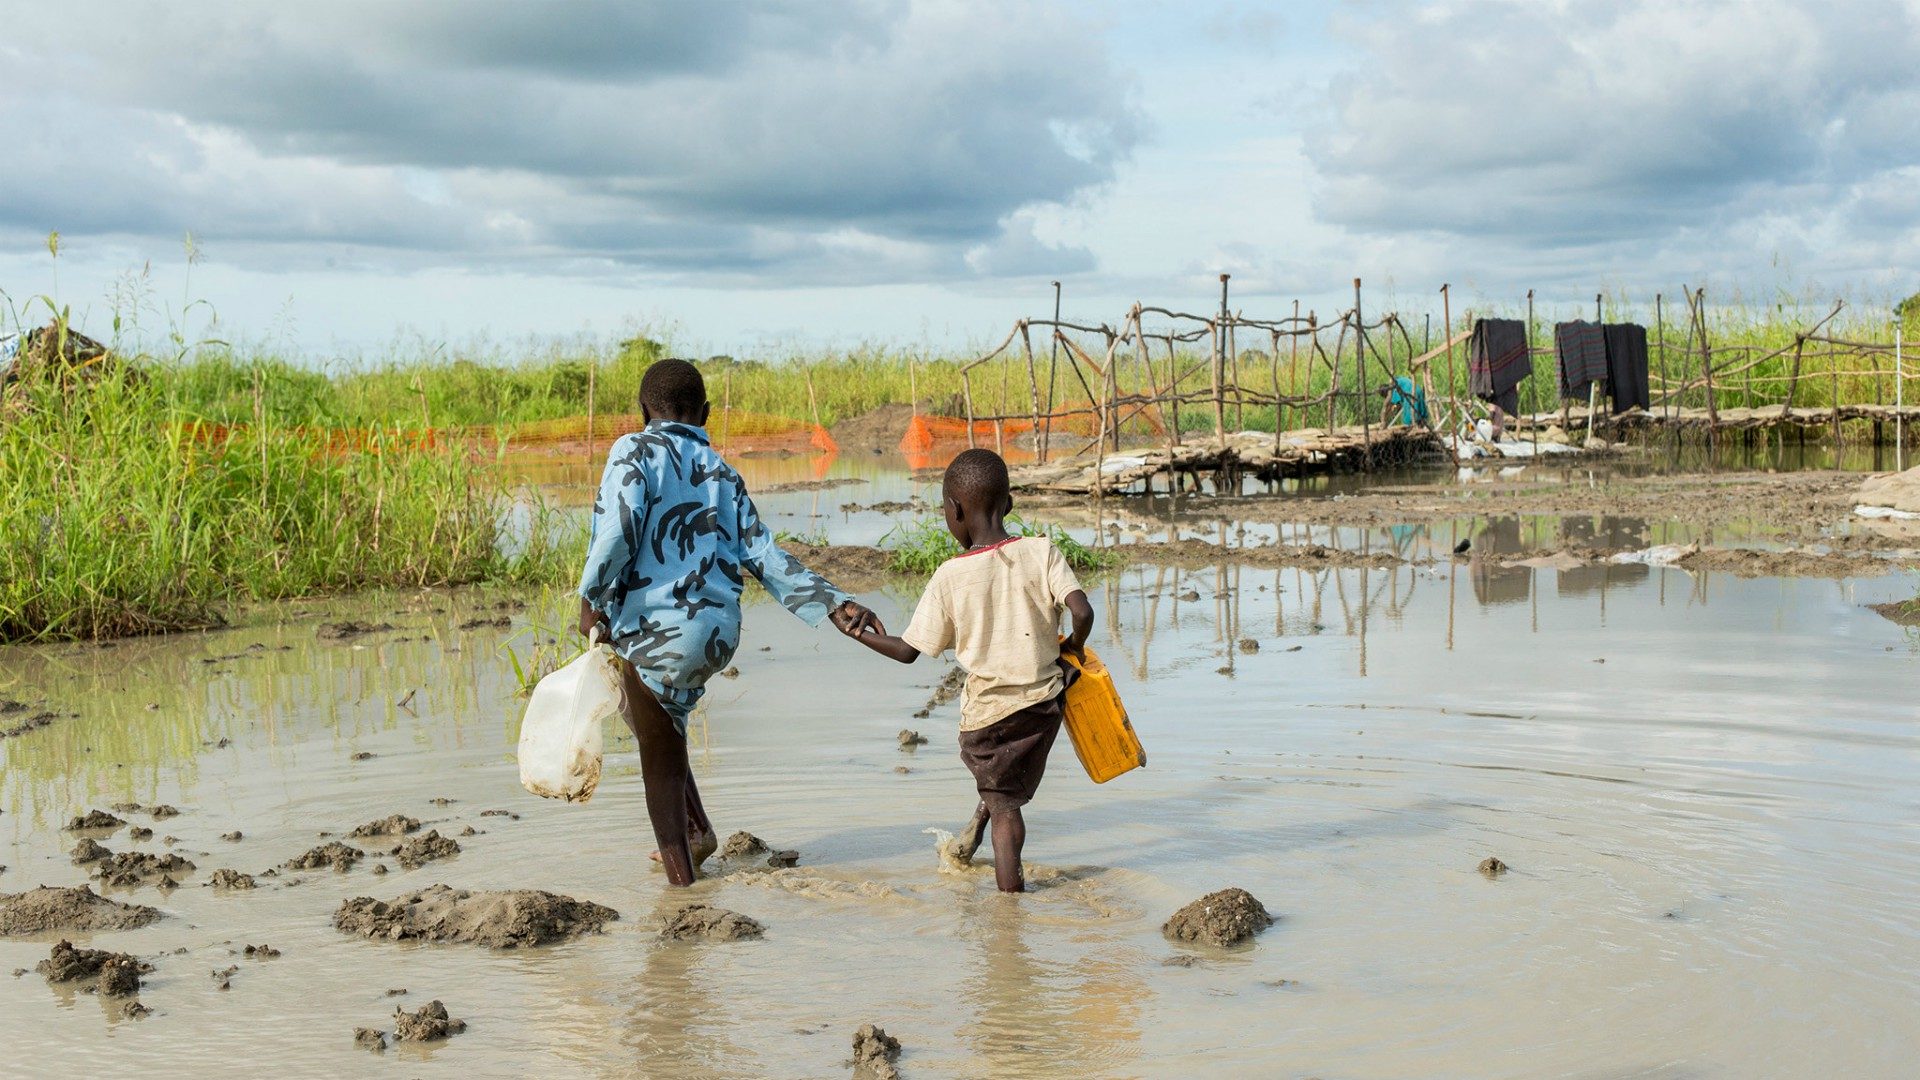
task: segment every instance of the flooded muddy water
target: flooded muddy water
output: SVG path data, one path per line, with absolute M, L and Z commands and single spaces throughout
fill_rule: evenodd
M 1538 530 L 1617 529 L 1664 543 L 1665 524 L 1525 521 L 1362 527 L 1247 525 L 1336 545 L 1398 544 L 1399 565 L 1318 570 L 1140 564 L 1087 583 L 1101 621 L 1095 635 L 1151 756 L 1148 767 L 1095 787 L 1063 744 L 1028 815 L 1031 894 L 997 895 L 989 866 L 942 873 L 929 830 L 958 828 L 974 801 L 955 747 L 956 704 L 914 720 L 948 665 L 896 666 L 762 602 L 750 605 L 737 678 L 716 679 L 690 733 L 696 771 L 717 826 L 800 852 L 791 869 L 712 864 L 721 873 L 673 895 L 645 860 L 651 845 L 632 740 L 609 727 L 606 779 L 588 805 L 541 802 L 520 789 L 513 758 L 522 699 L 505 648 L 522 660 L 574 611 L 569 598 L 465 590 L 365 597 L 255 611 L 230 630 L 114 644 L 0 649 L 0 696 L 53 719 L 0 742 L 0 894 L 90 881 L 67 853 L 84 836 L 113 851 L 176 852 L 196 865 L 173 887 L 94 888 L 165 913 L 141 929 L 0 938 L 0 1075 L 178 1071 L 198 1075 L 804 1077 L 847 1076 L 853 1031 L 873 1022 L 901 1041 L 907 1077 L 1600 1077 L 1907 1076 L 1920 1049 L 1920 858 L 1918 639 L 1866 605 L 1915 595 L 1916 576 L 1758 579 L 1644 566 L 1523 566 L 1441 557 L 1463 535 L 1494 551 L 1536 547 Z M 523 950 L 365 938 L 332 927 L 343 900 L 392 899 L 441 882 L 457 889 L 544 889 L 618 910 L 605 932 Z M 841 510 L 930 494 L 906 475 L 842 465 L 860 483 L 763 495 L 774 526 L 843 543 L 872 543 L 912 511 Z M 111 999 L 48 983 L 32 969 L 61 937 L 150 962 L 134 1020 Z M 1246 888 L 1278 921 L 1234 951 L 1168 941 L 1160 925 L 1198 895 Z M 659 923 L 690 899 L 743 914 L 766 927 L 753 941 L 661 941 Z M 439 999 L 465 1031 L 369 1054 L 353 1036 Z M 398 813 L 460 848 L 411 868 L 384 852 L 404 839 L 347 834 Z M 369 853 L 345 871 L 280 868 L 329 840 Z M 894 627 L 917 599 L 905 581 L 863 597 Z M 135 802 L 108 833 L 62 831 L 72 816 Z M 318 628 L 347 619 L 392 628 L 331 641 Z M 255 875 L 252 891 L 208 887 L 221 868 Z M 1233 544 L 1230 527 L 1209 521 L 1186 532 Z M 901 750 L 901 727 L 929 735 L 928 745 Z

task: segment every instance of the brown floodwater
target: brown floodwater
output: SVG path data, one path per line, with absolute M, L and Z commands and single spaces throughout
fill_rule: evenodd
M 1532 545 L 1530 521 L 1313 532 L 1318 542 L 1386 543 L 1415 561 L 1389 570 L 1134 567 L 1088 584 L 1101 620 L 1093 642 L 1114 671 L 1151 758 L 1149 767 L 1095 787 L 1063 744 L 1029 816 L 1030 895 L 998 896 L 988 867 L 943 874 L 928 829 L 954 829 L 973 807 L 950 704 L 914 720 L 946 665 L 896 666 L 762 602 L 749 606 L 738 679 L 717 679 L 691 732 L 695 767 L 716 824 L 802 853 L 794 869 L 719 877 L 672 894 L 644 860 L 651 845 L 632 743 L 611 730 L 607 778 L 588 805 L 546 803 L 520 790 L 513 757 L 522 700 L 509 662 L 571 618 L 566 595 L 524 596 L 508 627 L 460 625 L 500 615 L 501 594 L 470 590 L 365 597 L 255 611 L 230 630 L 116 644 L 0 648 L 0 695 L 72 715 L 0 743 L 0 892 L 85 882 L 62 823 L 121 800 L 180 807 L 143 843 L 115 831 L 109 849 L 182 852 L 199 866 L 177 889 L 103 890 L 166 912 L 153 926 L 75 939 L 150 960 L 139 1021 L 27 973 L 59 936 L 0 940 L 0 1074 L 814 1077 L 846 1075 L 852 1031 L 870 1021 L 902 1040 L 907 1077 L 1601 1077 L 1906 1076 L 1920 1050 L 1920 858 L 1915 639 L 1865 605 L 1914 595 L 1915 577 L 1749 580 L 1640 566 L 1537 568 L 1426 560 L 1468 529 L 1491 551 Z M 344 898 L 390 898 L 440 881 L 461 888 L 544 888 L 615 907 L 622 915 L 604 934 L 523 952 L 349 938 L 330 925 Z M 247 893 L 203 887 L 217 867 L 259 874 L 356 825 L 397 812 L 458 838 L 460 854 L 413 869 L 285 872 Z M 763 498 L 780 527 L 866 543 L 905 516 L 841 511 L 841 504 L 927 494 L 904 476 L 841 463 L 867 485 Z M 1227 885 L 1248 889 L 1279 918 L 1251 947 L 1229 952 L 1169 943 L 1159 926 L 1186 901 Z M 650 924 L 688 897 L 742 912 L 767 926 L 755 942 L 659 942 Z M 448 1042 L 367 1054 L 352 1034 L 438 997 L 469 1028 Z M 318 640 L 317 622 L 349 617 L 395 625 L 350 643 Z M 905 585 L 865 597 L 893 626 L 916 598 Z M 894 736 L 911 725 L 932 741 L 903 753 Z M 282 950 L 268 961 L 233 955 L 249 943 Z M 1475 868 L 1490 855 L 1512 868 L 1491 880 Z M 1659 524 L 1615 526 L 1665 540 Z

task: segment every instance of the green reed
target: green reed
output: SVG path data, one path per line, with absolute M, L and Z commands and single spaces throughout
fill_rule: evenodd
M 218 624 L 228 604 L 379 586 L 420 587 L 487 581 L 563 581 L 577 569 L 581 538 L 538 502 L 515 505 L 490 464 L 462 449 L 424 444 L 415 432 L 378 425 L 346 447 L 325 432 L 284 422 L 263 411 L 258 422 L 222 430 L 195 426 L 196 415 L 178 406 L 164 374 L 149 380 L 108 379 L 64 391 L 51 385 L 14 385 L 0 406 L 0 640 L 94 639 Z

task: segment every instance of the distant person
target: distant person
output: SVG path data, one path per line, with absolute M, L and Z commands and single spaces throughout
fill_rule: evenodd
M 673 885 L 691 885 L 698 866 L 717 849 L 717 839 L 690 771 L 685 738 L 688 719 L 709 679 L 727 666 L 739 644 L 744 574 L 753 574 L 777 602 L 814 627 L 829 618 L 845 631 L 872 614 L 778 546 L 737 474 L 711 446 L 704 428 L 710 412 L 702 375 L 686 360 L 666 359 L 649 366 L 642 379 L 638 398 L 646 429 L 614 442 L 593 506 L 591 541 L 580 585 L 579 630 L 587 636 L 600 627 L 623 660 L 627 722 L 638 742 L 648 811 L 658 847 L 656 854 Z
M 1376 388 L 1376 394 L 1386 402 L 1380 423 L 1382 427 L 1392 426 L 1397 411 L 1399 423 L 1407 426 L 1428 425 L 1429 415 L 1424 390 L 1409 377 L 1399 376 Z
M 1004 523 L 1012 508 L 1006 462 L 990 450 L 971 449 L 958 455 L 945 471 L 941 498 L 946 526 L 964 550 L 935 571 L 903 636 L 890 637 L 876 617 L 848 620 L 841 628 L 875 651 L 905 664 L 952 648 L 967 676 L 961 710 L 960 755 L 975 779 L 980 804 L 951 852 L 964 860 L 976 851 L 983 831 L 991 831 L 997 888 L 1007 893 L 1025 890 L 1021 859 L 1026 832 L 1022 809 L 1034 796 L 1061 725 L 1069 669 L 1060 661 L 1062 649 L 1081 656 L 1095 617 L 1091 605 L 1060 550 L 1047 537 L 1010 537 Z M 1072 617 L 1072 633 L 1062 642 L 1058 631 L 1063 607 Z

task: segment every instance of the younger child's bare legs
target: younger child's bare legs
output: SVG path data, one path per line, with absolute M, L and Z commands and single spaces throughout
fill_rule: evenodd
M 995 874 L 997 886 L 1001 892 L 1025 892 L 1021 855 L 1026 833 L 1022 812 L 1018 807 L 991 815 L 991 833 L 993 842 Z
M 972 858 L 984 838 L 989 816 L 989 811 L 985 803 L 980 802 L 972 817 L 955 837 L 949 849 L 952 855 L 963 862 Z
M 690 806 L 698 807 L 698 796 L 693 790 L 685 739 L 653 695 L 641 683 L 631 665 L 622 664 L 626 701 L 625 718 L 638 743 L 648 812 L 658 847 L 657 851 L 670 883 L 679 887 L 693 884 L 694 866 L 688 836 Z

